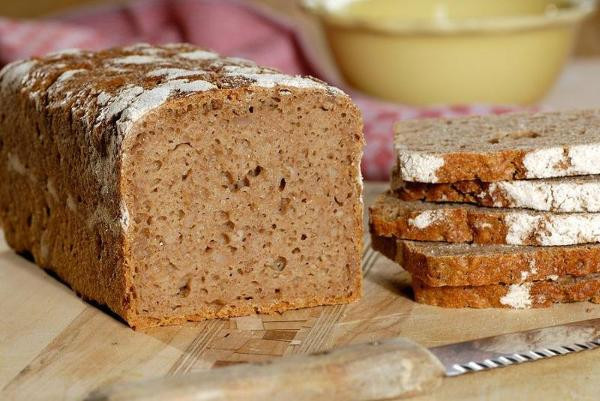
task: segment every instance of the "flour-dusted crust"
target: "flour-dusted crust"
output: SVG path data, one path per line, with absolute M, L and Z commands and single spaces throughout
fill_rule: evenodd
M 519 208 L 566 213 L 593 212 L 600 212 L 600 179 L 596 176 L 573 177 L 527 180 L 504 181 L 489 183 L 478 181 L 462 181 L 454 183 L 431 184 L 402 181 L 396 169 L 392 174 L 391 188 L 400 199 L 408 201 L 449 202 L 469 203 L 487 207 L 504 208 Z
M 584 276 L 594 273 L 600 273 L 600 245 L 596 244 L 550 247 L 498 245 L 452 244 L 437 242 L 404 241 L 395 238 L 372 235 L 372 247 L 400 265 L 428 286 L 434 287 L 449 286 L 479 286 L 493 284 L 513 284 L 550 279 L 567 275 L 576 276 Z
M 289 76 L 242 59 L 221 57 L 215 53 L 185 44 L 158 46 L 140 45 L 97 52 L 71 50 L 10 64 L 0 72 L 0 162 L 1 166 L 0 214 L 7 241 L 16 251 L 31 253 L 39 266 L 53 271 L 83 297 L 106 305 L 136 328 L 260 312 L 271 313 L 294 308 L 352 301 L 361 295 L 360 259 L 362 222 L 361 184 L 359 167 L 363 141 L 360 114 L 346 94 L 315 79 Z
M 404 121 L 396 125 L 395 146 L 401 178 L 406 181 L 429 183 L 453 183 L 458 181 L 477 180 L 485 182 L 600 174 L 600 165 L 596 161 L 600 155 L 600 110 L 584 110 L 582 111 L 552 112 L 531 114 L 519 113 L 496 116 L 476 116 L 451 119 L 432 119 Z
M 548 307 L 555 303 L 566 303 L 588 301 L 595 303 L 600 303 L 600 274 L 593 274 L 588 276 L 578 277 L 563 277 L 552 280 L 529 282 L 520 284 L 506 285 L 497 284 L 493 285 L 454 287 L 430 287 L 426 285 L 417 278 L 413 278 L 412 286 L 416 302 L 437 306 L 452 308 L 505 308 L 522 309 Z
M 389 192 L 379 196 L 370 211 L 371 232 L 381 236 L 394 236 L 401 239 L 427 241 L 443 241 L 455 243 L 530 245 L 557 246 L 600 242 L 600 213 L 564 213 L 540 212 L 522 209 L 488 208 L 464 204 L 436 203 L 417 201 L 404 201 L 398 198 L 393 193 Z

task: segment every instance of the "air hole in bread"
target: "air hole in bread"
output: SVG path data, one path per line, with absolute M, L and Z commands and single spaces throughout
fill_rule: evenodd
M 249 176 L 256 177 L 260 175 L 263 169 L 262 168 L 260 165 L 257 165 L 254 169 L 249 171 L 248 174 Z
M 522 139 L 534 139 L 540 137 L 539 133 L 531 131 L 516 131 L 508 133 L 501 134 L 494 138 L 488 140 L 488 143 L 493 144 L 498 144 L 502 141 L 503 142 L 507 140 L 514 140 L 516 141 Z
M 230 239 L 229 235 L 225 234 L 221 234 L 220 239 L 221 244 L 229 244 L 231 240 Z
M 191 292 L 191 278 L 187 277 L 186 279 L 185 277 L 185 284 L 181 286 L 180 287 L 178 293 L 179 296 L 185 298 L 189 296 Z

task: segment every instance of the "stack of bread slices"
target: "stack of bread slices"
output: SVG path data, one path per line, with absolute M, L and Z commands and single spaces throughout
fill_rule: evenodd
M 414 295 L 418 302 L 447 307 L 499 307 L 524 308 L 548 306 L 552 303 L 582 301 L 600 302 L 600 109 L 554 113 L 520 114 L 440 120 L 407 121 L 397 125 L 395 137 L 397 160 L 389 191 L 380 195 L 370 210 L 370 224 L 374 247 L 411 273 Z

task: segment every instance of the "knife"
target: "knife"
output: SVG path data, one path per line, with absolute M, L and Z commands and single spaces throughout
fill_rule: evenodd
M 427 349 L 406 339 L 398 338 L 348 346 L 327 351 L 278 359 L 266 362 L 241 364 L 188 375 L 173 376 L 145 382 L 112 385 L 92 392 L 85 400 L 89 401 L 176 401 L 220 401 L 231 400 L 250 401 L 277 400 L 296 401 L 337 400 L 360 401 L 383 400 L 411 396 L 432 390 L 441 384 L 442 378 L 491 369 L 592 349 L 600 346 L 600 318 L 440 346 Z

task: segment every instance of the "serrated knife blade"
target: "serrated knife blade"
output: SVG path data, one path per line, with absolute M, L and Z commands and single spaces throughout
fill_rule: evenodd
M 582 351 L 600 347 L 600 319 L 590 320 L 507 334 L 429 348 L 430 352 L 439 359 L 446 369 L 446 376 L 455 376 L 467 373 L 508 366 Z

